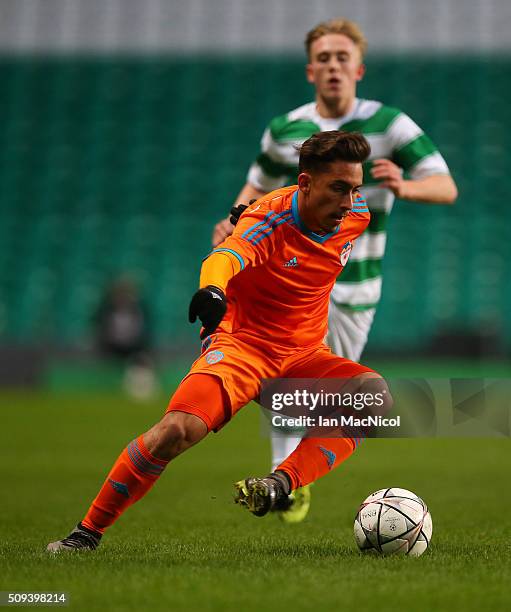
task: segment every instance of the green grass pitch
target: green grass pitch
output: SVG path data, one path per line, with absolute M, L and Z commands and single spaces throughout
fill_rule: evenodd
M 509 440 L 367 440 L 346 464 L 314 485 L 311 513 L 303 524 L 284 527 L 275 516 L 257 519 L 232 504 L 232 482 L 243 477 L 267 472 L 269 442 L 261 436 L 258 410 L 253 404 L 245 408 L 221 433 L 212 436 L 171 464 L 150 494 L 127 512 L 107 534 L 97 552 L 53 557 L 43 552 L 47 542 L 65 535 L 84 513 L 121 448 L 158 418 L 166 404 L 165 399 L 146 405 L 132 403 L 119 395 L 18 393 L 1 393 L 2 408 L 0 590 L 35 591 L 68 591 L 71 610 L 419 610 L 510 610 L 511 530 L 509 517 L 511 456 Z M 419 559 L 363 556 L 357 551 L 352 534 L 353 517 L 359 503 L 372 491 L 387 486 L 407 487 L 422 496 L 430 506 L 434 528 L 431 548 Z

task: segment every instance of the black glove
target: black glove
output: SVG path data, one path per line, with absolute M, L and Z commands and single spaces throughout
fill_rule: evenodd
M 241 215 L 248 207 L 256 201 L 256 199 L 250 200 L 248 205 L 238 204 L 232 207 L 230 211 L 231 216 L 229 220 L 231 224 L 235 226 L 238 222 Z
M 223 318 L 227 309 L 227 298 L 222 290 L 212 285 L 199 289 L 193 296 L 189 308 L 189 322 L 194 323 L 198 317 L 202 322 L 204 329 L 200 336 L 202 339 L 213 333 Z

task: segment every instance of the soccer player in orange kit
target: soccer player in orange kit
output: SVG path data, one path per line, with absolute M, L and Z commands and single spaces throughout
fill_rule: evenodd
M 96 548 L 104 532 L 128 507 L 147 493 L 171 460 L 228 422 L 238 410 L 260 394 L 262 379 L 282 378 L 347 379 L 359 391 L 384 392 L 387 404 L 391 401 L 385 381 L 371 369 L 333 354 L 324 342 L 327 329 L 329 296 L 333 284 L 346 263 L 354 241 L 365 229 L 371 216 L 358 190 L 362 182 L 362 164 L 370 154 L 369 144 L 361 134 L 329 131 L 316 134 L 303 143 L 300 152 L 298 185 L 277 190 L 256 201 L 242 215 L 232 235 L 211 252 L 203 263 L 199 289 L 190 301 L 189 318 L 192 323 L 198 317 L 202 322 L 203 351 L 179 386 L 160 422 L 131 442 L 118 458 L 85 517 L 67 538 L 48 544 L 50 552 Z M 257 516 L 261 516 L 285 503 L 291 491 L 315 481 L 348 458 L 358 442 L 339 431 L 339 437 L 308 437 L 270 474 L 263 478 L 248 478 L 236 483 L 236 501 Z

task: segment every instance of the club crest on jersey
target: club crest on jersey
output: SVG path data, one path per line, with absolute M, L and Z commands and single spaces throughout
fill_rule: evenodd
M 343 267 L 346 265 L 350 255 L 352 249 L 352 245 L 351 241 L 348 241 L 347 243 L 343 245 L 340 255 L 340 262 Z
M 206 362 L 210 365 L 216 364 L 224 358 L 224 354 L 223 352 L 218 350 L 215 350 L 210 352 L 205 356 Z

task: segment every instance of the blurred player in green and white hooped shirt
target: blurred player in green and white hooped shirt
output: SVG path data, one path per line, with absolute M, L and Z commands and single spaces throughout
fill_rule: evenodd
M 371 145 L 371 156 L 364 168 L 364 184 L 361 190 L 371 212 L 371 220 L 367 230 L 356 242 L 347 265 L 331 293 L 328 342 L 334 353 L 357 362 L 365 346 L 380 296 L 382 283 L 381 268 L 385 250 L 387 221 L 395 198 L 431 204 L 452 204 L 457 196 L 457 189 L 444 159 L 430 139 L 412 119 L 398 109 L 389 107 L 378 101 L 356 98 L 356 88 L 365 71 L 363 60 L 367 45 L 365 38 L 357 24 L 344 19 L 335 19 L 318 25 L 308 33 L 305 42 L 308 61 L 306 68 L 306 79 L 316 87 L 315 100 L 273 119 L 263 134 L 260 154 L 249 169 L 246 183 L 235 202 L 242 204 L 296 180 L 298 157 L 297 147 L 317 131 L 338 130 L 362 132 Z M 284 436 L 280 432 L 272 436 L 272 465 L 277 465 L 294 450 L 300 439 L 295 433 Z M 310 491 L 298 491 L 293 507 L 280 515 L 288 522 L 296 522 L 304 518 L 308 510 Z M 233 227 L 227 218 L 215 225 L 212 242 L 215 246 L 231 233 Z

